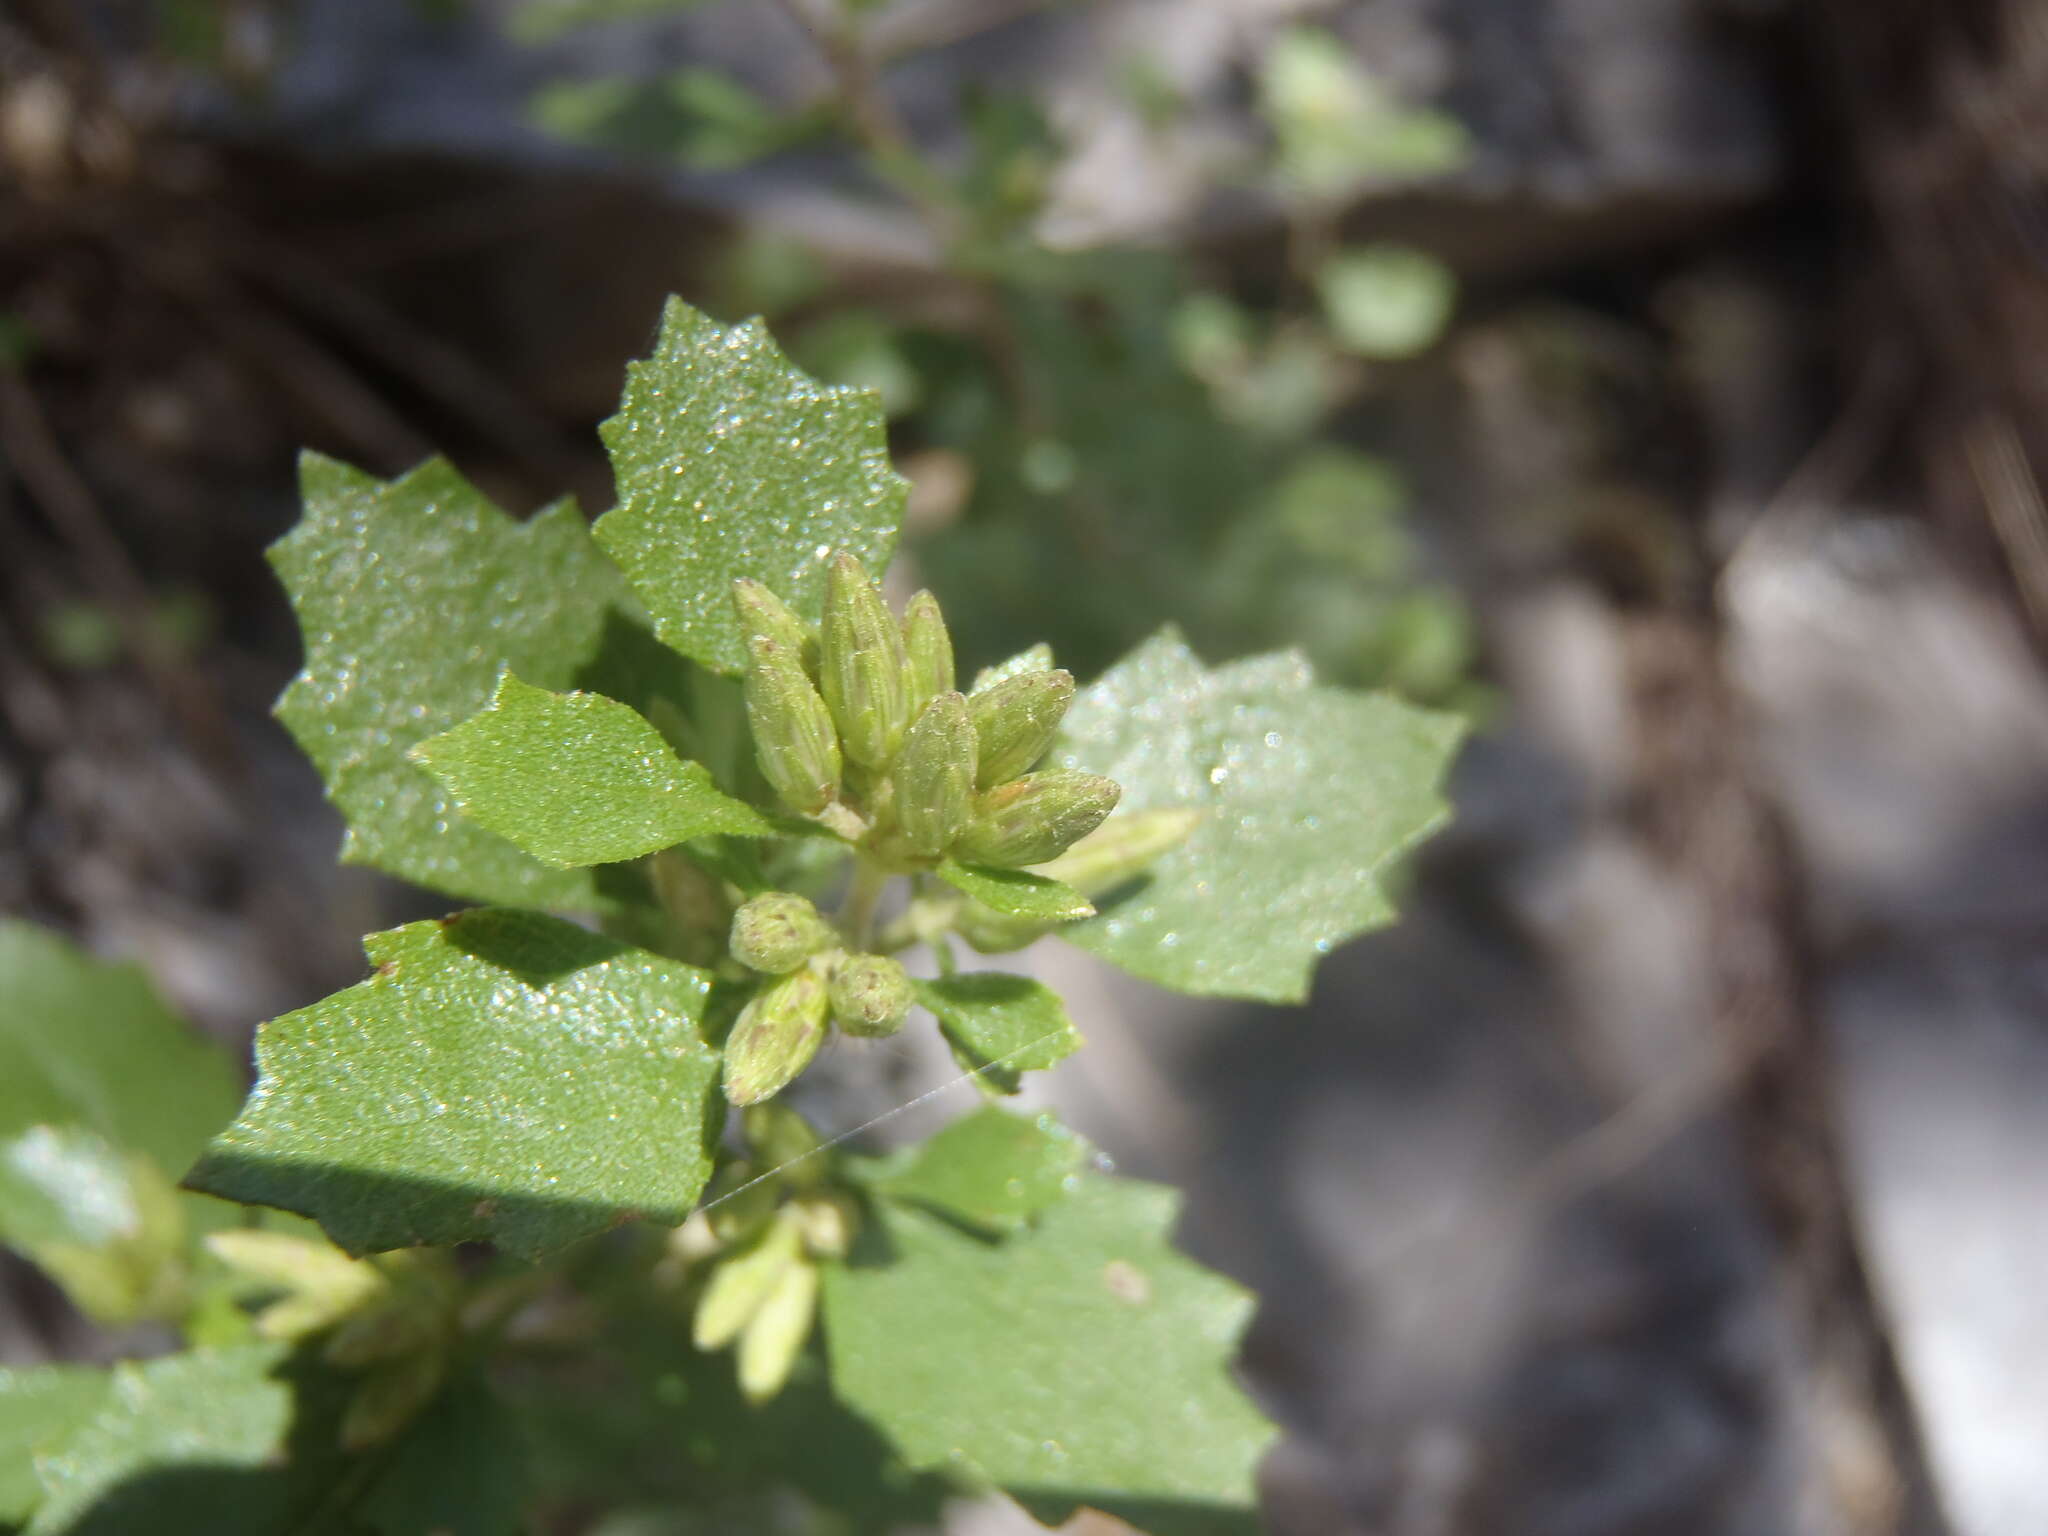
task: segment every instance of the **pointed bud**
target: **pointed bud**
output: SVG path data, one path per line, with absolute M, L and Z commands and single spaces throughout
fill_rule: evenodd
M 787 1268 L 801 1260 L 801 1238 L 795 1223 L 778 1218 L 753 1245 L 728 1255 L 717 1264 L 697 1304 L 693 1322 L 693 1342 L 699 1350 L 721 1349 L 739 1335 L 768 1297 Z
M 894 786 L 897 821 L 907 843 L 919 855 L 935 857 L 945 852 L 972 812 L 978 748 L 967 702 L 958 692 L 946 691 L 933 698 L 906 734 L 895 768 Z
M 798 658 L 807 675 L 815 679 L 817 671 L 818 643 L 815 634 L 765 584 L 746 578 L 737 578 L 733 584 L 734 606 L 743 638 L 750 640 L 757 636 L 773 639 L 781 648 Z
M 894 755 L 909 716 L 907 664 L 902 635 L 881 596 L 856 559 L 841 552 L 829 566 L 821 636 L 820 677 L 823 695 L 847 755 L 862 765 L 878 770 L 886 768 Z
M 915 997 L 912 985 L 902 966 L 891 958 L 873 955 L 851 955 L 834 969 L 830 985 L 830 1003 L 833 1019 L 844 1033 L 863 1038 L 880 1038 L 894 1034 L 901 1026 Z
M 770 983 L 744 1007 L 725 1045 L 723 1083 L 726 1098 L 734 1105 L 747 1105 L 770 1099 L 798 1075 L 815 1055 L 823 1038 L 828 1005 L 826 983 L 808 968 L 801 968 Z
M 738 1347 L 737 1376 L 741 1393 L 753 1404 L 764 1403 L 780 1393 L 808 1341 L 815 1319 L 820 1286 L 819 1268 L 801 1258 L 783 1270 L 774 1287 L 746 1325 Z
M 803 670 L 795 652 L 771 637 L 756 635 L 748 641 L 750 664 L 745 681 L 745 703 L 760 769 L 780 798 L 791 808 L 807 814 L 821 810 L 835 795 L 841 772 L 840 748 L 827 707 Z
M 1047 750 L 1075 694 L 1074 678 L 1062 669 L 1019 673 L 971 697 L 968 704 L 978 743 L 977 788 L 986 789 L 1008 782 L 1030 769 Z
M 774 891 L 753 897 L 738 908 L 731 923 L 729 946 L 733 957 L 755 971 L 779 975 L 794 970 L 812 955 L 838 941 L 836 932 L 807 899 L 793 893 Z
M 906 607 L 903 622 L 904 642 L 909 672 L 910 705 L 913 718 L 932 698 L 955 688 L 955 664 L 951 639 L 935 597 L 928 591 L 922 590 L 913 595 Z
M 1049 671 L 1053 669 L 1053 653 L 1049 645 L 1041 642 L 1003 662 L 979 670 L 969 691 L 971 696 L 982 692 L 1014 676 L 1031 671 Z
M 1027 775 L 978 796 L 975 815 L 954 845 L 954 853 L 961 861 L 1007 867 L 1041 864 L 1056 857 L 1103 822 L 1114 807 L 1122 791 L 1114 781 L 1092 774 L 1073 772 L 1050 772 Z
M 1089 897 L 1105 895 L 1142 873 L 1157 859 L 1182 844 L 1201 820 L 1201 812 L 1191 809 L 1177 808 L 1131 812 L 1112 818 L 1036 872 L 1061 881 Z

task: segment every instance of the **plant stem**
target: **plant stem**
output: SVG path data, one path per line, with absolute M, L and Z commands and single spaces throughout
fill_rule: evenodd
M 863 859 L 856 857 L 852 880 L 840 920 L 840 926 L 854 952 L 866 953 L 873 942 L 873 927 L 880 896 L 890 877 L 888 873 Z

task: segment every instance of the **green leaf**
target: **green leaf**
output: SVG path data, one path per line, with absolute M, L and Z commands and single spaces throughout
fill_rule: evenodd
M 704 765 L 678 759 L 656 729 L 629 706 L 591 692 L 556 693 L 526 684 L 507 671 L 486 708 L 455 728 L 419 744 L 410 754 L 429 768 L 464 814 L 546 864 L 565 868 L 628 860 L 710 834 L 765 836 L 776 830 L 758 811 L 718 791 Z
M 1210 672 L 1170 630 L 1145 643 L 1075 700 L 1052 754 L 1057 765 L 1107 774 L 1122 785 L 1126 810 L 1192 806 L 1205 814 L 1184 845 L 1165 855 L 1123 900 L 1104 900 L 1100 916 L 1061 930 L 1059 935 L 1145 979 L 1183 992 L 1289 1002 L 1305 997 L 1316 960 L 1350 937 L 1391 921 L 1396 914 L 1379 876 L 1449 817 L 1438 787 L 1464 729 L 1459 717 L 1415 708 L 1386 694 L 1365 695 L 1315 684 L 1306 661 L 1291 653 L 1247 659 Z
M 512 1536 L 522 1530 L 529 1454 L 512 1416 L 488 1383 L 473 1373 L 452 1381 L 403 1435 L 356 1512 L 361 1521 L 382 1536 Z
M 981 904 L 1007 916 L 1043 923 L 1058 923 L 1093 916 L 1096 909 L 1082 893 L 1057 880 L 1022 870 L 963 864 L 948 858 L 934 871 L 942 880 Z
M 656 618 L 658 636 L 683 654 L 729 674 L 743 671 L 747 659 L 731 599 L 731 581 L 742 576 L 761 580 L 807 621 L 821 614 L 826 561 L 836 550 L 849 550 L 877 574 L 889 564 L 908 486 L 889 466 L 880 402 L 869 392 L 821 385 L 793 366 L 755 319 L 727 330 L 681 301 L 670 299 L 654 356 L 630 365 L 621 409 L 599 429 L 612 457 L 620 505 L 596 523 L 596 539 L 620 566 Z
M 1456 300 L 1456 278 L 1445 264 L 1422 251 L 1385 244 L 1340 251 L 1316 272 L 1315 286 L 1338 344 L 1355 354 L 1370 358 L 1406 358 L 1427 349 L 1442 334 Z
M 708 1144 L 717 1134 L 718 1057 L 697 1034 L 710 980 L 705 974 L 536 913 L 483 909 L 387 931 L 365 941 L 377 974 L 359 985 L 263 1026 L 256 1043 L 260 1079 L 239 1119 L 216 1139 L 187 1183 L 206 1192 L 310 1215 L 350 1253 L 484 1239 L 529 1257 L 638 1216 L 673 1224 L 685 1218 L 710 1171 Z
M 303 521 L 269 552 L 296 610 L 306 647 L 305 667 L 280 700 L 277 714 L 319 770 L 349 829 L 341 857 L 470 900 L 594 911 L 613 904 L 592 873 L 551 869 L 457 812 L 449 796 L 408 750 L 484 709 L 506 668 L 542 688 L 588 686 L 640 707 L 681 688 L 684 667 L 647 632 L 647 621 L 572 504 L 558 504 L 522 524 L 505 516 L 443 461 L 434 460 L 396 481 L 382 482 L 334 461 L 308 454 L 302 464 Z
M 181 1172 L 213 1133 L 231 1116 L 238 1093 L 237 1075 L 225 1052 L 197 1036 L 160 1001 L 142 972 L 133 966 L 100 963 L 52 933 L 18 921 L 0 921 L 0 1142 L 38 1125 L 88 1127 L 113 1145 L 146 1154 L 169 1173 Z
M 98 1412 L 111 1391 L 111 1378 L 105 1370 L 94 1367 L 60 1365 L 21 1370 L 0 1369 L 0 1527 L 10 1527 L 26 1520 L 43 1499 L 43 1488 L 35 1467 L 36 1457 L 57 1449 Z
M 1002 1093 L 1017 1093 L 1023 1071 L 1049 1069 L 1077 1049 L 1082 1041 L 1057 994 L 1037 981 L 1003 972 L 973 972 L 915 983 L 919 1000 L 937 1019 L 963 1069 L 978 1073 L 986 1084 Z
M 824 1275 L 826 1333 L 835 1391 L 893 1441 L 912 1465 L 978 1476 L 1010 1493 L 1047 1524 L 1057 1524 L 1083 1504 L 1106 1510 L 1158 1536 L 1215 1536 L 1256 1531 L 1254 1467 L 1275 1431 L 1238 1389 L 1226 1369 L 1253 1303 L 1238 1286 L 1181 1258 L 1166 1243 L 1178 1197 L 1160 1186 L 1088 1177 L 1079 1191 L 1045 1211 L 1037 1228 L 999 1243 L 988 1243 L 914 1208 L 883 1202 L 877 1211 L 882 1240 Z
M 188 1234 L 183 1207 L 201 1203 L 179 1194 L 168 1175 L 147 1155 L 121 1152 L 92 1130 L 39 1124 L 0 1144 L 0 1241 L 19 1250 L 59 1283 L 76 1306 L 94 1320 L 116 1328 L 150 1317 L 173 1317 L 184 1307 Z
M 975 1226 L 1001 1233 L 1019 1231 L 1034 1217 L 1079 1188 L 1079 1171 L 1089 1152 L 1087 1143 L 1048 1113 L 1026 1119 L 986 1105 L 956 1121 L 914 1149 L 911 1156 L 873 1181 L 872 1188 L 891 1197 L 929 1205 Z
M 264 1472 L 280 1453 L 294 1417 L 292 1389 L 274 1374 L 285 1353 L 279 1345 L 261 1345 L 177 1355 L 115 1366 L 98 1411 L 40 1459 L 39 1474 L 47 1494 L 25 1528 L 24 1536 L 108 1536 L 145 1531 L 154 1536 L 239 1536 L 285 1528 L 283 1481 Z

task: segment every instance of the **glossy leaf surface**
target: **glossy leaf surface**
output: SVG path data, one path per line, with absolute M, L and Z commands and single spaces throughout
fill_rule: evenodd
M 826 563 L 833 552 L 846 549 L 878 573 L 887 566 L 902 516 L 908 484 L 889 466 L 880 401 L 868 391 L 820 384 L 792 364 L 756 319 L 727 329 L 676 298 L 670 300 L 653 357 L 631 364 L 619 412 L 600 426 L 617 478 L 619 506 L 596 523 L 596 538 L 619 564 L 655 618 L 660 638 L 687 656 L 728 674 L 743 671 L 747 659 L 731 596 L 732 580 L 745 576 L 762 582 L 803 618 L 815 623 L 822 609 Z
M 1456 716 L 1416 708 L 1392 697 L 1317 686 L 1305 661 L 1290 653 L 1253 658 L 1210 670 L 1170 630 L 1144 644 L 1076 699 L 1053 754 L 1059 764 L 1105 774 L 1124 786 L 1124 809 L 1195 808 L 1204 814 L 1184 844 L 1163 856 L 1123 898 L 1104 897 L 1098 917 L 1060 930 L 1063 937 L 1158 985 L 1189 993 L 1289 1002 L 1305 998 L 1316 960 L 1351 937 L 1391 921 L 1395 913 L 1380 877 L 1393 862 L 1448 819 L 1439 785 L 1464 728 Z
M 1160 1186 L 1090 1177 L 1076 1193 L 1046 1209 L 1037 1228 L 994 1244 L 930 1214 L 886 1201 L 879 1208 L 888 1248 L 827 1269 L 825 1291 L 826 1330 L 835 1391 L 882 1430 L 914 1466 L 945 1468 L 1001 1487 L 1050 1525 L 1084 1504 L 1104 1509 L 1157 1536 L 1220 1536 L 1257 1531 L 1253 1469 L 1274 1431 L 1232 1380 L 1228 1368 L 1252 1302 L 1236 1285 L 1179 1257 L 1167 1243 L 1177 1197 Z
M 1002 972 L 975 972 L 916 983 L 918 1000 L 937 1018 L 955 1056 L 965 1070 L 979 1072 L 982 1083 L 999 1092 L 1016 1093 L 1024 1071 L 1049 1069 L 1077 1049 L 1082 1041 L 1057 994 L 1035 980 Z
M 754 809 L 718 790 L 704 765 L 679 759 L 653 726 L 629 706 L 594 692 L 559 693 L 528 685 L 508 672 L 501 678 L 489 706 L 460 725 L 415 747 L 412 755 L 428 767 L 464 815 L 546 864 L 568 868 L 628 860 L 706 835 L 766 836 L 775 828 Z
M 533 1256 L 637 1216 L 681 1222 L 709 1174 L 718 1060 L 696 1029 L 710 985 L 706 974 L 536 913 L 482 909 L 384 932 L 365 943 L 377 973 L 360 984 L 264 1026 L 256 1044 L 261 1078 L 239 1117 L 212 1145 L 188 1182 L 207 1192 L 312 1216 L 342 1248 L 358 1253 L 418 1244 L 486 1240 Z

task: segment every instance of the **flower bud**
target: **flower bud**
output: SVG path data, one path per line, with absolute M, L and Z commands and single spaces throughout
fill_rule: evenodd
M 1114 807 L 1122 791 L 1114 781 L 1089 773 L 1057 771 L 1027 775 L 983 793 L 977 798 L 975 814 L 954 845 L 955 856 L 965 862 L 1015 868 L 1050 861 L 1101 824 Z
M 932 858 L 944 852 L 970 816 L 975 788 L 977 744 L 967 702 L 958 692 L 945 691 L 933 698 L 907 732 L 895 768 L 894 789 L 898 825 L 913 852 Z
M 757 1404 L 773 1399 L 786 1383 L 810 1335 L 815 1319 L 820 1286 L 820 1272 L 815 1265 L 801 1258 L 783 1270 L 775 1284 L 747 1324 L 738 1346 L 737 1373 L 739 1388 L 748 1401 Z
M 855 1037 L 878 1038 L 894 1034 L 903 1024 L 915 994 L 904 968 L 891 958 L 873 955 L 852 955 L 833 971 L 829 992 L 832 1017 L 842 1031 Z
M 910 713 L 907 663 L 902 634 L 881 596 L 856 559 L 842 551 L 829 566 L 821 636 L 820 677 L 823 695 L 847 755 L 862 765 L 878 770 L 886 768 L 894 755 Z
M 760 769 L 780 798 L 793 809 L 808 814 L 822 809 L 835 795 L 841 772 L 840 749 L 829 712 L 801 666 L 797 653 L 770 637 L 758 635 L 748 639 L 750 664 L 745 681 L 746 709 Z
M 818 659 L 818 643 L 812 631 L 765 584 L 746 578 L 737 578 L 733 584 L 734 605 L 743 637 L 749 640 L 757 636 L 766 637 L 797 658 L 807 675 L 815 679 Z
M 1075 686 L 1071 673 L 1061 670 L 1022 672 L 970 697 L 969 709 L 978 743 L 977 788 L 986 789 L 1009 782 L 1032 767 L 1049 746 L 1074 696 Z
M 693 1320 L 693 1343 L 702 1351 L 722 1348 L 740 1334 L 772 1292 L 784 1271 L 801 1258 L 801 1238 L 796 1224 L 780 1217 L 750 1246 L 730 1254 L 716 1265 L 697 1305 Z
M 951 639 L 934 595 L 922 590 L 912 596 L 904 611 L 903 630 L 909 682 L 910 709 L 913 719 L 931 699 L 955 688 L 955 665 Z
M 1105 895 L 1145 871 L 1153 862 L 1185 841 L 1201 819 L 1201 812 L 1183 807 L 1130 812 L 1112 818 L 1035 872 L 1063 882 L 1089 897 Z
M 724 1047 L 723 1092 L 730 1103 L 744 1106 L 771 1098 L 797 1076 L 815 1055 L 823 1038 L 827 1011 L 827 985 L 807 966 L 773 980 L 743 1008 Z
M 755 971 L 780 975 L 795 969 L 815 953 L 837 941 L 836 932 L 807 899 L 792 893 L 776 891 L 754 896 L 734 912 L 728 945 L 734 958 Z

